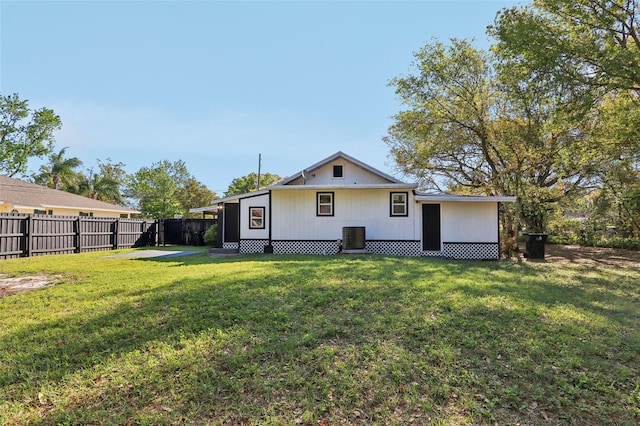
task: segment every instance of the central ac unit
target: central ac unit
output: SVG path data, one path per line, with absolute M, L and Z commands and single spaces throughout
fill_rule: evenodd
M 343 227 L 343 250 L 365 250 L 365 227 Z

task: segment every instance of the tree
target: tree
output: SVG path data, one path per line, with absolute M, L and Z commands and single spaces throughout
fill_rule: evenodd
M 496 58 L 489 53 L 473 48 L 469 41 L 453 40 L 449 46 L 438 42 L 427 45 L 415 54 L 414 74 L 392 80 L 396 93 L 408 108 L 395 116 L 395 122 L 384 139 L 401 171 L 418 178 L 423 188 L 447 189 L 454 192 L 493 195 L 517 195 L 518 202 L 508 221 L 513 236 L 517 230 L 520 216 L 530 231 L 544 231 L 545 219 L 551 204 L 579 191 L 587 181 L 593 167 L 590 157 L 584 153 L 583 133 L 580 128 L 564 126 L 566 115 L 561 102 L 570 97 L 561 88 L 545 80 L 523 80 L 500 74 L 496 68 Z
M 567 84 L 574 82 L 587 83 L 595 90 L 602 88 L 609 90 L 631 90 L 640 93 L 640 14 L 636 0 L 534 0 L 534 7 L 519 7 L 503 10 L 488 31 L 498 40 L 495 47 L 518 62 L 524 65 L 533 73 L 552 77 Z
M 27 100 L 20 100 L 17 94 L 6 96 L 0 94 L 0 172 L 11 177 L 19 173 L 24 174 L 27 169 L 28 159 L 32 157 L 44 157 L 52 152 L 54 141 L 53 131 L 61 128 L 61 120 L 51 109 L 43 108 L 31 112 Z
M 182 214 L 184 217 L 197 216 L 189 213 L 189 209 L 199 207 L 211 205 L 218 197 L 215 192 L 213 192 L 207 188 L 207 186 L 198 181 L 191 176 L 186 182 L 183 188 L 177 193 L 177 197 L 182 209 Z
M 257 179 L 258 181 L 257 173 L 254 172 L 247 175 L 233 179 L 224 195 L 225 197 L 243 194 L 255 191 L 257 188 Z M 263 188 L 281 181 L 281 177 L 270 173 L 261 174 L 260 181 L 260 187 Z
M 79 167 L 82 163 L 77 157 L 65 158 L 67 146 L 58 152 L 49 154 L 49 163 L 40 167 L 40 173 L 33 176 L 34 182 L 44 186 L 76 193 L 77 187 L 78 173 L 74 170 Z
M 544 80 L 565 88 L 565 93 L 569 93 L 564 111 L 573 111 L 565 117 L 567 125 L 579 128 L 588 143 L 582 145 L 584 152 L 574 152 L 577 158 L 592 157 L 597 188 L 590 196 L 593 217 L 606 217 L 627 234 L 638 228 L 638 209 L 637 202 L 640 156 L 640 27 L 640 12 L 636 0 L 535 0 L 533 7 L 504 9 L 488 31 L 497 39 L 492 49 L 501 59 L 503 68 L 530 80 Z M 616 214 L 602 214 L 607 209 Z
M 127 174 L 123 168 L 125 163 L 113 163 L 108 158 L 106 164 L 98 160 L 98 172 L 94 172 L 93 168 L 88 169 L 86 173 L 80 173 L 79 194 L 97 200 L 120 205 L 124 205 L 124 198 L 122 194 L 122 189 L 127 179 Z
M 166 160 L 159 162 L 153 163 L 151 167 L 142 167 L 129 179 L 126 188 L 125 195 L 133 200 L 135 207 L 139 209 L 143 216 L 156 219 L 163 218 L 170 218 L 182 213 L 182 208 L 179 198 L 178 191 L 185 187 L 190 176 L 184 162 L 179 160 L 172 163 Z
M 630 91 L 609 97 L 602 102 L 597 110 L 596 121 L 592 132 L 594 145 L 598 147 L 598 153 L 607 165 L 599 171 L 599 188 L 592 197 L 593 201 L 591 214 L 593 221 L 591 228 L 595 230 L 604 231 L 607 226 L 615 226 L 619 235 L 624 237 L 639 236 L 640 230 L 640 127 L 630 124 L 640 122 L 640 104 Z M 599 226 L 595 226 L 595 222 L 600 222 Z

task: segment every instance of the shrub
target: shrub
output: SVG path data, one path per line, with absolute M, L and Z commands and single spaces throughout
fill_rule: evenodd
M 594 241 L 594 245 L 600 247 L 605 247 L 619 249 L 636 250 L 640 250 L 640 239 L 638 238 L 609 237 L 611 238 L 601 238 Z
M 215 245 L 217 241 L 217 225 L 211 225 L 205 232 L 204 236 L 204 240 L 206 245 Z
M 550 234 L 548 238 L 547 242 L 551 244 L 555 244 L 574 245 L 581 244 L 581 242 L 577 235 L 573 234 L 563 235 L 558 235 Z

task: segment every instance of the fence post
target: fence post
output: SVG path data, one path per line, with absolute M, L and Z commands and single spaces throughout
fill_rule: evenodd
M 82 251 L 82 235 L 81 231 L 82 225 L 82 219 L 79 215 L 75 221 L 76 223 L 76 249 L 77 253 L 81 253 Z
M 115 250 L 119 248 L 119 229 L 120 219 L 118 218 L 117 217 L 114 223 L 114 230 L 113 235 L 114 239 L 113 244 L 113 249 Z
M 141 224 L 141 236 L 140 238 L 144 244 L 144 246 L 150 246 L 150 237 L 147 226 L 147 221 L 143 220 Z
M 159 246 L 159 238 L 158 234 L 159 230 L 159 220 L 155 220 L 153 223 L 152 227 L 153 241 L 153 245 L 155 246 Z
M 26 217 L 25 238 L 25 254 L 26 258 L 31 256 L 32 248 L 32 237 L 33 221 L 32 214 L 28 214 L 27 219 Z

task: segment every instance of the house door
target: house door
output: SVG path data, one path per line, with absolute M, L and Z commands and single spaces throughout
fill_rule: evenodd
M 441 225 L 440 204 L 422 204 L 422 229 L 423 251 L 441 251 Z
M 224 204 L 224 242 L 239 242 L 239 227 L 240 217 L 239 203 L 232 204 Z

